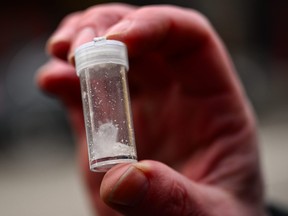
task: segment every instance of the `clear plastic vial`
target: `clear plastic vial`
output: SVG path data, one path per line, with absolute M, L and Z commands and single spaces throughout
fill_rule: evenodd
M 119 41 L 112 40 L 108 40 L 102 38 L 96 38 L 92 41 L 84 44 L 75 50 L 75 56 L 76 70 L 80 79 L 84 116 L 87 139 L 90 168 L 91 171 L 102 172 L 106 171 L 115 165 L 121 163 L 129 163 L 137 161 L 134 133 L 130 103 L 129 93 L 127 80 L 128 62 L 127 53 L 125 44 Z

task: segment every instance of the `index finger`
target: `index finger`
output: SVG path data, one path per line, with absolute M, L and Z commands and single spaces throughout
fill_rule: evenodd
M 69 53 L 73 52 L 75 48 L 81 45 L 86 42 L 91 41 L 95 37 L 103 34 L 103 32 L 116 23 L 120 20 L 132 10 L 135 8 L 129 5 L 121 4 L 106 4 L 104 5 L 99 5 L 91 7 L 84 11 L 71 14 L 64 18 L 55 32 L 48 41 L 47 46 L 48 53 L 52 55 L 61 59 L 68 60 L 70 55 Z

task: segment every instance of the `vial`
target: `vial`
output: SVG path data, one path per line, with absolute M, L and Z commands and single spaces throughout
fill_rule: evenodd
M 119 41 L 109 40 L 103 37 L 99 37 L 90 42 L 83 44 L 75 50 L 75 59 L 76 71 L 80 81 L 85 125 L 88 149 L 90 170 L 97 172 L 105 172 L 115 165 L 121 163 L 132 163 L 137 161 L 134 133 L 129 93 L 127 80 L 128 62 L 127 52 L 125 44 Z

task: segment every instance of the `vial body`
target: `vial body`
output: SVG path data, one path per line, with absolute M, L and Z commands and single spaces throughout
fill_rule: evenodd
M 94 65 L 82 69 L 79 73 L 81 87 L 83 107 L 84 117 L 86 130 L 90 169 L 92 171 L 105 172 L 116 164 L 136 162 L 137 158 L 133 126 L 128 87 L 127 82 L 127 74 L 126 67 L 123 65 L 108 62 Z

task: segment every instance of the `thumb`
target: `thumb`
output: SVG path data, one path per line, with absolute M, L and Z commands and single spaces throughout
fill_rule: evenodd
M 232 196 L 229 196 L 228 193 L 216 188 L 202 185 L 195 183 L 165 165 L 155 161 L 144 161 L 132 164 L 119 165 L 108 171 L 103 179 L 100 190 L 101 196 L 105 203 L 116 210 L 126 215 L 151 216 L 155 215 L 159 216 L 163 215 L 167 216 L 178 215 L 198 216 L 203 215 L 207 216 L 220 215 L 242 215 L 240 210 L 233 200 Z

